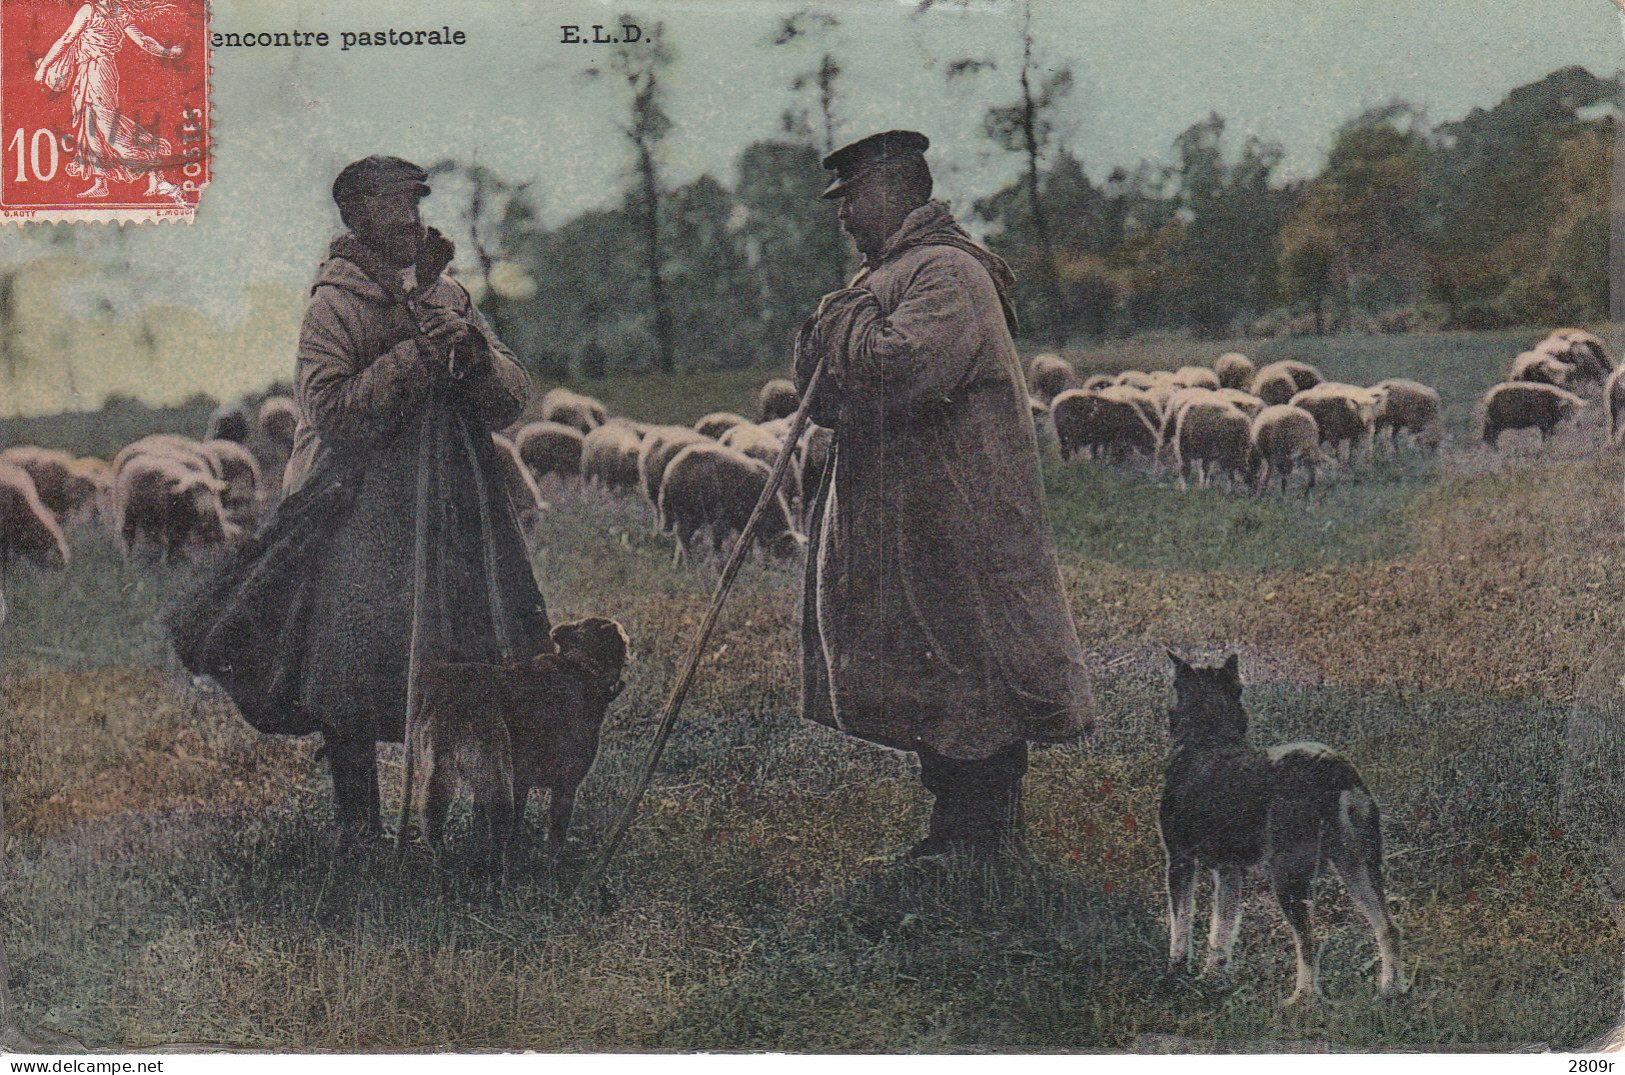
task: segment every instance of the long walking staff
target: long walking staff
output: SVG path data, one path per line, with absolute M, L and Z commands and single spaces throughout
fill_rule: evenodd
M 791 458 L 808 422 L 809 405 L 824 371 L 827 353 L 819 358 L 792 419 L 790 429 L 765 486 L 747 522 L 735 542 L 715 588 L 711 604 L 697 637 L 691 647 L 682 673 L 667 700 L 651 747 L 644 761 L 631 796 L 617 818 L 597 859 L 575 887 L 575 893 L 584 892 L 601 880 L 621 841 L 636 815 L 693 680 L 703 653 L 759 522 L 772 498 L 776 496 Z

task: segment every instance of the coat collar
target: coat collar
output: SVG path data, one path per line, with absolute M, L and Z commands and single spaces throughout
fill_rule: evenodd
M 347 232 L 333 240 L 316 285 L 333 284 L 361 294 L 403 302 L 408 297 L 399 271 L 385 262 L 374 249 L 363 242 L 352 233 Z M 451 241 L 435 229 L 428 228 L 414 263 L 419 291 L 431 287 L 452 262 L 456 250 Z
M 1015 277 L 1005 260 L 976 242 L 955 220 L 947 204 L 940 200 L 932 200 L 912 211 L 887 242 L 879 258 L 873 261 L 865 260 L 864 268 L 871 271 L 887 261 L 914 247 L 938 245 L 953 247 L 970 254 L 982 264 L 992 279 L 998 294 L 1009 331 L 1014 335 L 1020 330 L 1015 305 Z

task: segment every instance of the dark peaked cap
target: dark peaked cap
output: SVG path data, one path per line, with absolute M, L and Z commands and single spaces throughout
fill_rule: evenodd
M 398 157 L 373 155 L 351 163 L 341 170 L 333 184 L 332 193 L 335 203 L 342 205 L 359 197 L 411 191 L 422 197 L 430 193 L 430 188 L 427 184 L 428 173 L 418 166 Z
M 822 168 L 836 172 L 834 180 L 821 196 L 826 199 L 840 196 L 857 179 L 877 168 L 882 168 L 910 158 L 922 158 L 930 143 L 925 135 L 915 131 L 893 130 L 868 136 L 836 149 L 822 159 Z

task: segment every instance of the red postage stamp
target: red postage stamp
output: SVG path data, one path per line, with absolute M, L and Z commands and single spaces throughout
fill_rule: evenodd
M 206 0 L 0 0 L 0 220 L 99 221 L 191 220 L 210 173 L 209 67 Z

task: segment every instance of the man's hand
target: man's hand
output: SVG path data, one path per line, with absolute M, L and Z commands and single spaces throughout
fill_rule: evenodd
M 445 307 L 430 307 L 422 318 L 420 327 L 426 336 L 443 351 L 449 352 L 468 337 L 471 327 L 469 323 L 458 311 Z

